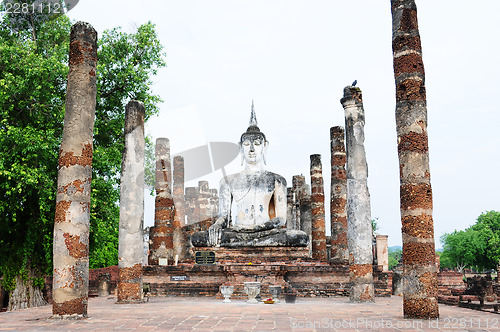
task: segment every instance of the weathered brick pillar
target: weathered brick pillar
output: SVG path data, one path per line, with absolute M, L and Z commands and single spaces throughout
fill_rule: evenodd
M 292 187 L 288 187 L 287 190 L 287 213 L 286 228 L 289 229 L 296 229 L 296 219 L 295 198 L 295 194 Z
M 428 147 L 425 78 L 415 0 L 391 0 L 394 70 L 396 89 L 396 124 L 398 140 L 398 151 L 400 170 L 400 191 L 403 246 L 403 264 L 404 302 L 403 306 L 404 316 L 410 318 L 437 318 L 439 314 L 437 295 L 438 289 L 432 211 L 432 191 L 430 177 Z
M 58 163 L 58 175 L 53 245 L 53 316 L 62 316 L 75 315 L 83 317 L 87 315 L 89 271 L 89 244 L 90 200 L 92 172 L 93 142 L 93 133 L 96 99 L 97 33 L 89 23 L 78 22 L 71 27 L 69 58 L 69 69 L 63 134 Z
M 292 220 L 293 218 L 296 229 L 302 230 L 308 232 L 304 228 L 307 222 L 304 220 L 304 216 L 301 216 L 301 207 L 302 201 L 306 195 L 306 191 L 305 176 L 301 175 L 294 175 L 292 178 L 292 192 L 293 194 L 292 199 L 294 206 L 292 206 Z M 311 235 L 311 224 L 309 220 L 309 226 L 308 230 L 309 230 L 308 234 Z M 308 204 L 310 210 L 310 200 Z M 293 211 L 295 213 L 293 216 Z
M 218 195 L 218 190 L 216 189 L 210 189 L 210 215 L 212 219 L 218 215 L 218 204 L 219 200 Z
M 178 256 L 179 260 L 183 260 L 187 254 L 187 238 L 182 228 L 185 224 L 185 212 L 184 189 L 184 158 L 181 156 L 175 156 L 173 164 L 173 196 L 175 208 L 174 225 L 174 233 L 173 237 L 174 255 Z
M 345 166 L 346 162 L 346 157 L 344 139 L 344 128 L 340 126 L 330 128 L 331 158 L 331 198 L 330 205 L 331 227 L 331 262 L 340 265 L 348 265 L 349 260 L 349 256 L 347 234 L 347 213 L 346 209 L 347 195 L 347 186 Z
M 167 258 L 171 263 L 173 259 L 173 245 L 174 223 L 174 202 L 171 191 L 171 177 L 170 146 L 168 138 L 158 138 L 156 141 L 155 153 L 156 163 L 155 192 L 156 190 L 155 209 L 155 222 L 154 227 L 151 233 L 151 243 L 148 261 L 148 265 L 159 265 L 159 258 Z
M 185 190 L 185 213 L 187 217 L 187 224 L 191 224 L 195 223 L 199 221 L 199 217 L 198 194 L 198 188 L 196 187 L 186 187 Z
M 384 271 L 388 271 L 388 235 L 376 235 L 376 249 L 377 265 L 382 266 L 383 270 Z
M 181 226 L 185 226 L 185 214 L 184 183 L 184 158 L 181 156 L 174 156 L 173 179 L 173 194 L 174 202 L 176 210 L 175 217 L 179 221 Z
M 142 284 L 143 242 L 144 200 L 144 155 L 145 149 L 144 126 L 145 109 L 143 103 L 134 100 L 127 103 L 125 117 L 125 142 L 122 160 L 120 191 L 120 210 L 118 256 L 119 280 L 117 287 L 117 302 L 122 303 L 142 302 Z
M 370 199 L 367 183 L 368 172 L 364 144 L 364 125 L 365 121 L 361 90 L 357 87 L 349 86 L 344 88 L 344 95 L 341 101 L 345 114 L 346 149 L 347 153 L 347 210 L 348 232 L 349 265 L 350 287 L 350 302 L 363 302 L 374 301 L 373 266 L 373 247 Z
M 324 194 L 321 159 L 321 155 L 318 154 L 310 155 L 311 165 L 310 171 L 311 175 L 311 202 L 312 224 L 312 257 L 317 260 L 323 261 L 327 261 L 326 243 L 325 222 L 324 199 Z
M 211 195 L 209 187 L 209 183 L 206 181 L 199 181 L 198 186 L 198 191 L 197 198 L 198 202 L 197 205 L 199 208 L 199 221 L 203 221 L 212 219 L 210 204 L 210 199 Z

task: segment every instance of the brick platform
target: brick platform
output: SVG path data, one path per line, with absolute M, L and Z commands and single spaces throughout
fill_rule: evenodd
M 313 260 L 309 256 L 309 248 L 260 247 L 262 248 L 241 248 L 237 249 L 223 248 L 197 248 L 192 251 L 192 255 L 196 251 L 214 251 L 216 256 L 216 263 L 212 265 L 199 265 L 192 263 L 184 263 L 177 266 L 144 266 L 143 282 L 151 284 L 151 296 L 220 296 L 219 289 L 220 285 L 227 284 L 234 286 L 234 293 L 233 298 L 245 298 L 244 282 L 251 281 L 258 281 L 262 282 L 261 291 L 261 297 L 269 297 L 269 285 L 281 285 L 283 290 L 290 286 L 302 297 L 315 297 L 348 296 L 349 292 L 348 266 L 338 266 Z M 384 272 L 379 268 L 374 266 L 374 279 L 377 296 L 390 296 L 392 292 L 392 272 Z

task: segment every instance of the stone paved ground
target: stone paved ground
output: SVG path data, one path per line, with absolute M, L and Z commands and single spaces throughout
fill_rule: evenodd
M 241 300 L 235 300 L 231 303 L 227 304 L 213 298 L 184 298 L 164 297 L 152 298 L 148 303 L 131 305 L 115 304 L 116 298 L 112 296 L 108 298 L 90 298 L 89 303 L 89 318 L 82 320 L 50 320 L 51 305 L 43 307 L 0 313 L 0 330 L 21 330 L 42 331 L 63 330 L 67 331 L 82 330 L 89 331 L 130 330 L 141 331 L 145 330 L 166 331 L 321 331 L 333 330 L 338 331 L 496 331 L 500 331 L 500 315 L 444 305 L 440 305 L 440 320 L 406 320 L 402 318 L 402 301 L 401 297 L 377 298 L 374 304 L 349 304 L 346 298 L 299 298 L 295 304 L 282 303 L 269 305 L 261 303 L 253 305 Z

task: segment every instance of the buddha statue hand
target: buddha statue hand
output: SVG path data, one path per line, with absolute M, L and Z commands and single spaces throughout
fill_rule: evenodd
M 264 231 L 276 228 L 281 228 L 284 224 L 282 218 L 276 217 L 269 221 L 267 221 L 263 224 L 255 225 L 251 227 L 241 227 L 235 226 L 231 227 L 231 230 L 237 232 L 249 233 L 256 232 Z
M 225 221 L 224 217 L 219 217 L 214 224 L 209 227 L 208 232 L 208 244 L 211 246 L 219 246 L 220 244 L 221 237 L 222 233 L 222 229 L 225 223 Z

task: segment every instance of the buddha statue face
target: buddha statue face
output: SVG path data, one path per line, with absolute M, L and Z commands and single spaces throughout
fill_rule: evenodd
M 248 165 L 261 165 L 263 162 L 265 165 L 265 153 L 267 149 L 267 142 L 263 134 L 259 133 L 254 134 L 246 134 L 242 135 L 240 142 L 240 151 L 242 158 L 242 163 L 244 162 Z

